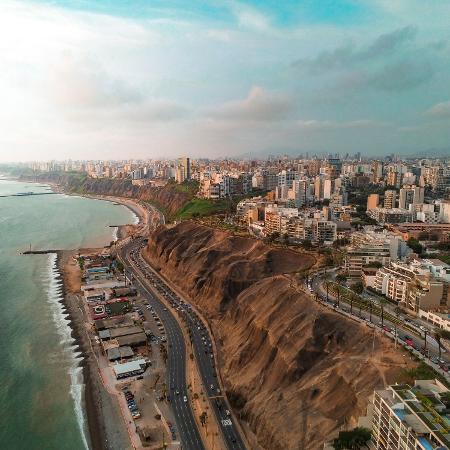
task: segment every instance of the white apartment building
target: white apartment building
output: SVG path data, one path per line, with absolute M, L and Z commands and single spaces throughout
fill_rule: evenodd
M 398 236 L 385 230 L 380 231 L 373 228 L 366 227 L 364 231 L 356 232 L 351 235 L 351 242 L 347 249 L 344 264 L 344 269 L 348 272 L 350 276 L 359 276 L 364 266 L 367 266 L 373 263 L 379 263 L 386 266 L 391 261 L 405 258 L 411 251 L 405 242 Z
M 372 430 L 372 442 L 375 450 L 444 450 L 450 448 L 450 421 L 447 414 L 447 401 L 444 395 L 448 395 L 449 390 L 439 380 L 416 380 L 414 386 L 404 385 L 392 385 L 383 390 L 374 391 L 373 401 L 368 408 L 368 415 L 365 419 L 370 423 Z
M 428 268 L 428 266 L 420 261 L 416 260 L 411 263 L 396 262 L 392 262 L 388 265 L 378 269 L 375 279 L 374 285 L 374 289 L 388 298 L 399 304 L 399 306 L 417 314 L 421 310 L 425 311 L 448 307 L 448 283 L 442 279 L 435 278 Z

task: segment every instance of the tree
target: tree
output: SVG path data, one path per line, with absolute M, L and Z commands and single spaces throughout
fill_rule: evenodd
M 361 295 L 364 290 L 364 286 L 362 282 L 360 281 L 357 282 L 351 285 L 351 289 L 356 293 Z
M 304 249 L 309 250 L 312 248 L 312 244 L 311 240 L 307 239 L 306 239 L 301 242 L 303 243 L 301 243 Z
M 204 426 L 206 422 L 207 417 L 207 413 L 206 412 L 202 412 L 202 414 L 200 416 L 200 421 L 202 426 Z
M 356 450 L 360 449 L 364 447 L 368 448 L 367 444 L 371 437 L 371 431 L 368 429 L 362 427 L 358 427 L 350 431 L 340 431 L 338 438 L 334 439 L 332 444 L 335 450 Z
M 407 244 L 416 254 L 421 255 L 423 251 L 423 247 L 422 246 L 418 240 L 412 237 L 410 237 L 407 242 Z
M 341 284 L 346 282 L 347 278 L 348 277 L 344 274 L 341 273 L 336 276 L 336 282 L 340 283 Z
M 439 359 L 441 359 L 441 347 L 442 347 L 441 343 L 441 339 L 443 336 L 442 330 L 438 328 L 435 328 L 434 332 L 434 336 L 438 344 Z

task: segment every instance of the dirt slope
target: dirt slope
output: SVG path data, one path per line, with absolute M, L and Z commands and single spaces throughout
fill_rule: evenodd
M 294 277 L 282 274 L 296 272 L 314 264 L 313 258 L 281 249 L 276 250 L 252 239 L 231 236 L 226 233 L 185 221 L 171 229 L 159 228 L 150 240 L 146 256 L 153 265 L 159 267 L 163 274 L 181 288 L 208 318 L 215 332 L 219 347 L 221 371 L 232 406 L 251 431 L 249 438 L 258 446 L 268 450 L 297 449 L 319 449 L 330 436 L 343 426 L 356 424 L 357 418 L 364 413 L 368 398 L 374 389 L 393 379 L 400 370 L 396 360 L 403 364 L 403 358 L 395 352 L 391 343 L 385 339 L 375 336 L 364 326 L 320 306 L 295 286 Z

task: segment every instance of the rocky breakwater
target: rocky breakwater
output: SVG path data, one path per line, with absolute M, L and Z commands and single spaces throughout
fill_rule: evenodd
M 404 366 L 404 359 L 387 339 L 377 335 L 369 328 L 317 304 L 297 286 L 295 274 L 311 266 L 315 258 L 283 249 L 273 248 L 253 239 L 234 236 L 190 222 L 184 222 L 170 229 L 160 227 L 150 239 L 144 256 L 168 279 L 178 286 L 209 320 L 216 334 L 221 372 L 229 399 L 235 412 L 241 419 L 252 447 L 270 450 L 293 449 L 318 449 L 340 429 L 356 425 L 358 417 L 365 412 L 369 395 L 377 388 L 396 379 Z

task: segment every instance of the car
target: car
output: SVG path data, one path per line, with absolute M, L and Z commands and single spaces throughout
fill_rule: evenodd
M 183 396 L 183 400 L 186 404 L 187 400 L 187 396 Z
M 433 357 L 429 359 L 431 360 L 431 362 L 435 363 L 433 364 L 438 364 L 439 362 L 438 358 L 437 357 Z
M 214 386 L 212 383 L 210 386 L 211 391 L 212 390 L 214 390 Z
M 179 395 L 180 394 L 179 390 L 177 390 L 175 391 L 176 395 Z
M 444 364 L 443 364 L 440 366 L 441 368 L 444 372 L 448 372 L 449 371 L 448 367 Z

